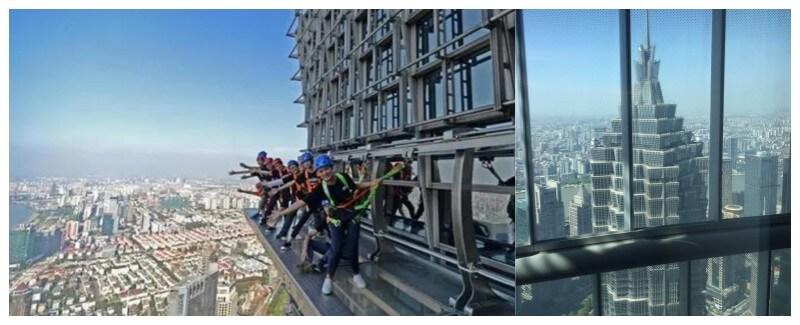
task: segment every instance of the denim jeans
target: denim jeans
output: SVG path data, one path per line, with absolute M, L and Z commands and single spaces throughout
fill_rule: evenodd
M 360 229 L 360 225 L 355 219 L 355 213 L 350 211 L 338 210 L 336 215 L 342 222 L 338 227 L 331 224 L 328 225 L 331 241 L 331 247 L 329 253 L 329 258 L 328 273 L 332 278 L 344 254 L 349 260 L 354 274 L 359 274 L 358 255 L 358 245 Z

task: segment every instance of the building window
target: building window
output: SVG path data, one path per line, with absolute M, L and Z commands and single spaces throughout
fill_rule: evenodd
M 425 17 L 419 20 L 416 24 L 416 56 L 420 57 L 428 53 L 436 47 L 436 37 L 434 33 L 434 28 L 433 15 L 426 15 Z M 423 64 L 429 62 L 429 56 L 419 61 Z
M 439 35 L 440 45 L 449 42 L 469 30 L 481 24 L 481 10 L 451 9 L 439 10 Z M 456 42 L 446 48 L 453 50 L 465 44 L 467 44 L 484 35 L 488 34 L 488 30 L 483 29 L 468 36 Z
M 423 77 L 423 108 L 426 119 L 433 119 L 444 115 L 444 104 L 442 99 L 443 93 L 441 71 L 436 71 L 432 72 Z
M 378 105 L 377 101 L 373 99 L 367 100 L 367 102 L 371 115 L 371 133 L 378 133 L 381 129 L 381 105 Z
M 390 80 L 384 78 L 388 77 L 393 73 L 394 69 L 393 58 L 393 49 L 391 43 L 379 49 L 379 58 L 377 71 L 378 73 L 377 79 L 382 80 L 381 85 L 387 84 Z
M 385 97 L 382 110 L 384 125 L 383 123 L 383 129 L 393 129 L 399 127 L 400 112 L 399 107 L 399 100 L 397 90 L 391 92 L 386 94 Z
M 451 91 L 448 92 L 449 110 L 448 114 L 463 112 L 477 107 L 481 107 L 493 104 L 493 78 L 490 52 L 488 51 L 471 56 L 457 63 L 450 71 L 448 75 L 448 80 Z

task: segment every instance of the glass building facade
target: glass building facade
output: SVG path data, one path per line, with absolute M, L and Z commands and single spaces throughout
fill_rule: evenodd
M 779 289 L 784 295 L 777 299 L 772 293 L 778 283 L 788 283 L 790 138 L 789 113 L 789 10 L 527 10 L 519 13 L 518 80 L 517 212 L 523 217 L 517 219 L 517 315 L 784 315 L 788 313 L 788 288 Z
M 299 68 L 293 79 L 301 83 L 302 92 L 296 101 L 306 112 L 299 126 L 308 129 L 308 150 L 330 154 L 337 163 L 336 169 L 356 175 L 356 169 L 366 167 L 365 180 L 379 177 L 400 161 L 407 166 L 404 172 L 384 182 L 362 226 L 361 252 L 368 288 L 361 292 L 335 280 L 334 296 L 344 308 L 326 306 L 315 300 L 319 288 L 304 289 L 304 282 L 317 280 L 293 273 L 291 264 L 286 270 L 289 292 L 303 314 L 436 315 L 510 315 L 514 313 L 514 110 L 514 84 L 515 10 L 369 10 L 299 10 L 288 34 L 297 43 L 289 56 L 298 60 Z M 288 265 L 286 257 L 275 253 L 275 260 Z M 264 238 L 266 248 L 275 250 L 270 239 Z

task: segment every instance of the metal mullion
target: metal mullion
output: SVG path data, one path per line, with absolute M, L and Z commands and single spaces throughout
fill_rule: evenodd
M 517 99 L 515 112 L 516 118 L 522 130 L 522 138 L 523 150 L 521 151 L 526 175 L 526 191 L 527 201 L 526 208 L 529 215 L 530 215 L 528 228 L 529 232 L 529 244 L 535 244 L 535 197 L 532 190 L 534 184 L 532 148 L 532 137 L 529 125 L 530 121 L 530 114 L 528 104 L 527 70 L 526 65 L 523 14 L 522 10 L 515 11 L 516 27 L 516 51 L 517 63 L 515 66 L 517 79 L 515 83 L 515 90 Z
M 594 312 L 594 316 L 603 316 L 602 301 L 602 273 L 596 273 L 592 275 L 592 292 Z
M 709 204 L 708 219 L 716 221 L 721 220 L 721 198 L 722 158 L 724 122 L 724 72 L 726 12 L 723 8 L 712 10 L 711 61 L 710 128 L 709 153 Z
M 680 275 L 678 284 L 679 288 L 679 304 L 681 311 L 680 315 L 684 315 L 691 316 L 691 292 L 692 288 L 691 283 L 692 278 L 691 274 L 692 266 L 691 268 L 692 260 L 689 260 L 679 263 L 679 271 Z M 665 293 L 668 292 L 668 283 L 666 283 Z M 667 303 L 665 299 L 665 308 Z
M 754 252 L 756 265 L 754 270 L 757 274 L 756 279 L 756 283 L 752 283 L 750 284 L 756 288 L 755 293 L 755 311 L 754 316 L 763 316 L 768 315 L 768 309 L 770 285 L 771 285 L 770 279 L 771 249 L 768 247 L 763 251 Z
M 634 215 L 632 203 L 634 186 L 633 179 L 633 161 L 632 138 L 632 112 L 631 75 L 630 71 L 631 59 L 630 9 L 619 9 L 620 57 L 621 102 L 620 112 L 622 131 L 622 155 L 621 160 L 622 164 L 624 203 L 624 221 L 623 230 L 628 231 L 632 230 L 633 217 Z
M 767 279 L 766 281 L 767 285 L 765 289 L 765 296 L 764 294 L 766 308 L 765 309 L 765 316 L 770 316 L 771 294 L 773 280 L 772 278 L 773 274 L 772 270 L 773 254 L 773 250 L 768 250 L 764 253 L 767 255 L 767 268 L 766 266 L 767 274 Z

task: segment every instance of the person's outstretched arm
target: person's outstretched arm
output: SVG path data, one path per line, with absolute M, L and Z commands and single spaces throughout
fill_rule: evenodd
M 250 191 L 241 189 L 237 189 L 237 192 L 241 193 L 248 194 L 256 196 L 260 196 L 260 194 L 258 192 L 254 191 Z
M 302 200 L 298 200 L 288 207 L 287 208 L 277 212 L 273 212 L 273 214 L 268 217 L 270 226 L 273 226 L 273 223 L 283 216 L 288 215 L 300 209 L 301 208 L 306 206 L 306 203 Z
M 277 188 L 269 190 L 269 196 L 271 197 L 275 195 L 281 191 L 289 187 L 295 183 L 295 181 L 291 181 Z

